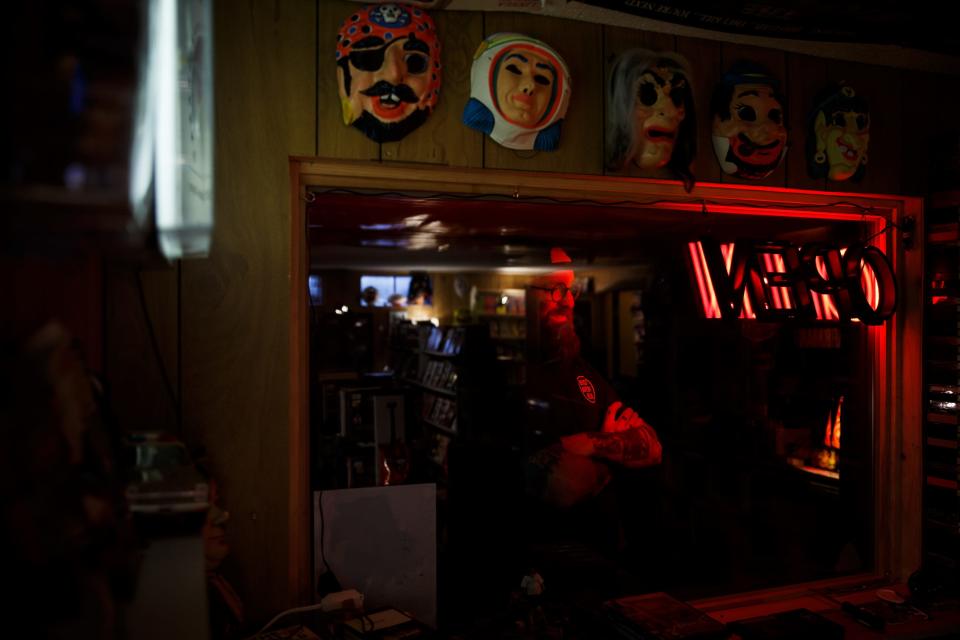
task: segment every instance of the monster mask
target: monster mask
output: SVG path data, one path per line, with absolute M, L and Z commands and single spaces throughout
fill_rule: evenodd
M 721 167 L 725 173 L 748 179 L 761 179 L 770 175 L 782 161 L 787 149 L 787 139 L 785 101 L 779 90 L 779 82 L 773 78 L 763 69 L 751 63 L 737 63 L 724 76 L 714 92 L 711 105 L 713 116 L 713 139 L 714 149 Z
M 440 46 L 434 22 L 424 10 L 404 4 L 383 4 L 360 7 L 344 21 L 338 33 L 336 52 L 338 84 L 344 123 L 353 126 L 378 143 L 398 141 L 422 124 L 437 103 L 441 81 Z
M 608 168 L 620 171 L 631 162 L 643 170 L 655 170 L 668 166 L 678 178 L 682 179 L 689 190 L 694 183 L 690 167 L 696 150 L 696 118 L 687 62 L 676 54 L 634 49 L 622 53 L 614 63 L 608 85 L 607 128 Z
M 523 35 L 511 33 L 498 33 L 487 38 L 476 51 L 471 71 L 471 97 L 464 110 L 463 121 L 466 125 L 486 133 L 496 142 L 507 148 L 521 150 L 553 150 L 559 145 L 560 129 L 568 107 L 571 91 L 571 81 L 568 68 L 559 54 L 543 42 Z
M 828 87 L 815 98 L 815 106 L 808 120 L 806 149 L 808 168 L 811 177 L 818 178 L 825 176 L 832 181 L 859 181 L 865 173 L 868 158 L 867 153 L 870 134 L 870 116 L 867 101 L 858 95 L 851 86 L 840 83 Z

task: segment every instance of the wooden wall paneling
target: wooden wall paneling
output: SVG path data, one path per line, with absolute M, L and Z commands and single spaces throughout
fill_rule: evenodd
M 461 120 L 463 109 L 470 96 L 470 73 L 474 52 L 483 39 L 483 14 L 476 12 L 446 11 L 434 11 L 430 14 L 434 19 L 442 42 L 441 57 L 443 75 L 440 99 L 436 109 L 422 125 L 402 140 L 395 143 L 382 144 L 382 158 L 386 161 L 420 162 L 481 168 L 483 163 L 483 140 L 476 132 L 463 124 Z
M 645 47 L 653 51 L 660 52 L 675 52 L 677 44 L 677 37 L 672 34 L 647 31 L 644 34 L 644 43 Z
M 901 134 L 901 150 L 899 166 L 901 178 L 901 191 L 906 195 L 923 196 L 930 192 L 931 161 L 933 157 L 935 133 L 943 130 L 938 125 L 936 107 L 945 104 L 938 99 L 938 86 L 944 79 L 932 74 L 913 72 L 904 72 L 901 77 L 902 83 L 901 87 L 900 116 L 902 125 L 899 130 L 908 132 L 910 142 L 904 141 Z M 955 118 L 955 113 L 951 104 L 951 116 Z M 954 80 L 950 85 L 954 86 L 958 84 Z
M 603 100 L 603 134 L 606 135 L 607 124 L 606 113 L 608 94 L 608 84 L 614 60 L 622 53 L 635 48 L 646 49 L 658 52 L 675 52 L 675 37 L 669 34 L 656 33 L 620 27 L 604 26 L 603 33 L 604 69 Z M 614 175 L 674 179 L 673 173 L 668 170 L 657 170 L 651 171 L 643 170 L 631 163 L 619 171 L 611 169 L 607 166 L 607 151 L 604 147 L 604 173 Z
M 957 113 L 960 102 L 960 84 L 956 77 L 930 74 L 924 80 L 933 86 L 936 98 L 932 106 L 919 101 L 915 106 L 923 113 L 933 112 L 933 118 L 928 115 L 922 117 L 930 118 L 934 123 L 929 145 L 925 147 L 932 151 L 934 156 L 953 155 L 950 151 L 957 143 L 957 137 L 960 133 L 960 124 Z M 960 172 L 955 168 L 944 171 L 928 167 L 930 181 L 929 185 L 933 191 L 958 188 L 960 184 Z M 917 155 L 914 150 L 904 146 L 904 150 L 913 157 Z M 909 128 L 913 124 L 904 119 L 905 126 Z M 910 97 L 905 94 L 903 99 L 910 101 Z M 929 159 L 926 164 L 930 164 Z
M 221 487 L 223 507 L 231 512 L 230 532 L 237 587 L 245 601 L 248 620 L 261 620 L 290 606 L 298 597 L 289 582 L 287 558 L 290 538 L 289 497 L 289 460 L 307 452 L 291 450 L 288 429 L 290 365 L 289 361 L 291 220 L 289 155 L 310 153 L 315 139 L 313 87 L 316 81 L 316 1 L 301 0 L 283 3 L 217 3 L 214 10 L 215 73 L 216 113 L 216 224 L 210 258 L 182 263 L 182 373 L 184 431 L 207 447 L 212 473 Z
M 955 76 L 949 76 L 938 74 L 926 74 L 923 80 L 935 86 L 937 99 L 933 107 L 937 131 L 946 131 L 957 132 L 960 126 L 958 122 L 957 111 L 960 104 L 960 83 Z
M 693 172 L 697 182 L 721 182 L 723 173 L 714 155 L 712 141 L 712 118 L 710 112 L 710 102 L 712 93 L 724 70 L 721 46 L 718 42 L 695 38 L 677 37 L 676 51 L 688 59 L 691 69 L 697 120 L 697 153 Z
M 827 61 L 822 58 L 788 53 L 786 74 L 788 109 L 788 119 L 790 148 L 785 159 L 787 178 L 787 186 L 792 188 L 824 190 L 826 183 L 826 178 L 810 178 L 807 168 L 807 158 L 808 118 L 812 108 L 814 97 L 828 84 L 827 75 Z
M 338 88 L 335 57 L 336 36 L 342 22 L 360 8 L 358 4 L 341 0 L 323 0 L 316 2 L 319 6 L 318 25 L 315 50 L 311 49 L 311 58 L 316 57 L 316 76 L 306 88 L 316 85 L 316 155 L 321 157 L 363 160 L 380 160 L 380 145 L 372 141 L 354 127 L 345 125 L 343 120 Z M 297 5 L 303 4 L 303 0 L 298 0 Z M 315 15 L 315 11 L 310 11 L 309 15 Z M 303 17 L 306 21 L 306 12 Z
M 728 43 L 722 43 L 723 72 L 729 70 L 733 64 L 739 60 L 751 61 L 765 67 L 781 84 L 781 91 L 787 93 L 789 89 L 786 73 L 786 54 L 781 51 L 757 47 L 747 46 Z M 741 179 L 731 175 L 722 174 L 722 182 L 727 183 L 732 183 L 758 185 L 779 187 L 786 186 L 786 175 L 785 162 L 782 162 L 778 168 L 767 178 L 756 180 Z M 786 96 L 788 104 L 783 106 L 789 110 L 789 95 Z M 788 137 L 788 144 L 792 144 L 792 138 Z M 712 130 L 712 115 L 709 123 Z
M 178 263 L 164 268 L 141 270 L 129 265 L 111 265 L 106 269 L 104 334 L 105 372 L 111 398 L 111 407 L 117 419 L 119 428 L 124 431 L 159 430 L 171 432 L 186 440 L 189 447 L 196 444 L 179 431 L 178 417 L 179 393 L 179 310 Z
M 842 61 L 831 61 L 828 65 L 828 78 L 831 82 L 845 81 L 868 100 L 871 114 L 870 137 L 867 169 L 864 178 L 858 183 L 850 181 L 839 182 L 827 181 L 827 189 L 837 191 L 896 194 L 900 193 L 901 148 L 902 138 L 900 70 Z
M 508 150 L 484 136 L 484 167 L 495 169 L 533 170 L 591 174 L 601 174 L 603 166 L 603 133 L 602 129 L 603 89 L 602 29 L 600 25 L 537 15 L 494 12 L 485 15 L 485 37 L 498 32 L 516 32 L 540 39 L 558 51 L 569 67 L 572 79 L 572 94 L 569 108 L 563 125 L 559 149 L 550 152 Z

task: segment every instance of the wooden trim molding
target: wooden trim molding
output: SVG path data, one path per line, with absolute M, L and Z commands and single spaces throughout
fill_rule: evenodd
M 317 158 L 295 157 L 290 159 L 291 226 L 290 275 L 291 324 L 290 337 L 290 541 L 289 564 L 292 601 L 311 600 L 310 496 L 309 477 L 308 336 L 306 290 L 308 250 L 306 243 L 304 198 L 309 192 L 335 188 L 410 193 L 484 194 L 523 198 L 616 203 L 620 206 L 682 210 L 868 222 L 877 235 L 872 242 L 887 254 L 897 275 L 901 302 L 893 320 L 869 330 L 875 375 L 875 573 L 895 580 L 905 579 L 920 563 L 921 434 L 922 385 L 921 372 L 923 244 L 919 236 L 909 245 L 899 231 L 907 217 L 912 217 L 916 229 L 922 229 L 923 199 L 888 195 L 801 190 L 748 185 L 700 183 L 688 194 L 677 181 L 537 172 L 491 170 Z
M 312 557 L 310 545 L 311 537 L 311 504 L 309 454 L 309 311 L 306 298 L 309 256 L 305 228 L 305 189 L 301 182 L 299 163 L 290 162 L 291 239 L 289 272 L 290 294 L 289 365 L 290 369 L 289 404 L 289 490 L 288 603 L 312 602 Z

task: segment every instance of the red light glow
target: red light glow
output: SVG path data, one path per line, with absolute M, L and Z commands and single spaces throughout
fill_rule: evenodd
M 841 426 L 841 416 L 844 397 L 840 395 L 835 412 L 831 411 L 828 417 L 823 443 L 826 447 L 840 450 Z

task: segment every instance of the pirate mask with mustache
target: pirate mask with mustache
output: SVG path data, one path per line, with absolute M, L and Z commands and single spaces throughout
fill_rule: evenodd
M 422 9 L 403 4 L 381 4 L 360 8 L 345 19 L 338 33 L 336 52 L 338 84 L 344 124 L 355 126 L 377 143 L 398 141 L 423 123 L 438 101 L 441 82 L 440 45 L 433 20 Z

